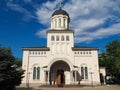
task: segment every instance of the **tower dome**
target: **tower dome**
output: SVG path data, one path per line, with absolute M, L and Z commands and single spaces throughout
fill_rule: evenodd
M 69 26 L 70 18 L 68 13 L 60 7 L 58 10 L 54 11 L 54 12 L 51 17 L 51 29 L 60 30 L 64 30 L 69 29 Z
M 68 16 L 70 22 L 70 18 L 69 15 L 66 11 L 61 8 L 59 8 L 59 9 L 55 11 L 52 15 L 52 17 L 55 15 L 64 15 Z
M 52 16 L 62 14 L 62 15 L 66 15 L 69 16 L 67 12 L 64 10 L 60 8 L 59 9 L 55 11 L 52 15 Z

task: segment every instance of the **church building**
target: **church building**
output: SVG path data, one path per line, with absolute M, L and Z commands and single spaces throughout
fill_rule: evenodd
M 53 13 L 50 20 L 51 24 L 51 29 L 46 31 L 47 39 L 47 46 L 41 47 L 28 47 L 22 48 L 23 52 L 23 58 L 22 69 L 24 69 L 25 70 L 24 77 L 22 81 L 22 83 L 28 84 L 28 83 L 32 84 L 49 85 L 64 85 L 79 84 L 91 85 L 91 83 L 94 85 L 100 85 L 100 72 L 98 60 L 98 48 L 88 47 L 74 46 L 74 30 L 72 30 L 69 28 L 70 18 L 69 14 L 64 10 L 61 7 Z

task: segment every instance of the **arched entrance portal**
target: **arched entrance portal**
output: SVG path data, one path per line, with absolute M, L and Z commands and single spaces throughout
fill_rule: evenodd
M 64 84 L 69 84 L 70 82 L 70 69 L 69 65 L 65 62 L 61 60 L 55 62 L 51 65 L 50 72 L 50 84 L 62 85 L 61 84 L 63 85 Z

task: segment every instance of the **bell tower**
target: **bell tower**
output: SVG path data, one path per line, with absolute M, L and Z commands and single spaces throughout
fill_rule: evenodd
M 64 30 L 69 29 L 69 26 L 70 18 L 67 12 L 63 10 L 62 9 L 61 7 L 53 13 L 51 19 L 51 29 L 56 30 Z
M 47 31 L 47 47 L 49 47 L 52 55 L 55 56 L 53 55 L 60 57 L 58 56 L 70 55 L 70 53 L 72 53 L 71 47 L 75 46 L 74 45 L 74 31 L 69 29 L 70 18 L 68 13 L 60 7 L 59 8 L 59 9 L 54 12 L 51 17 L 51 26 L 50 30 Z

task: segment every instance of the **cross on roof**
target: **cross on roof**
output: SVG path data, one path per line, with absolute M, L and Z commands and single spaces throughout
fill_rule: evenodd
M 59 8 L 62 8 L 62 0 L 58 0 L 59 6 Z

